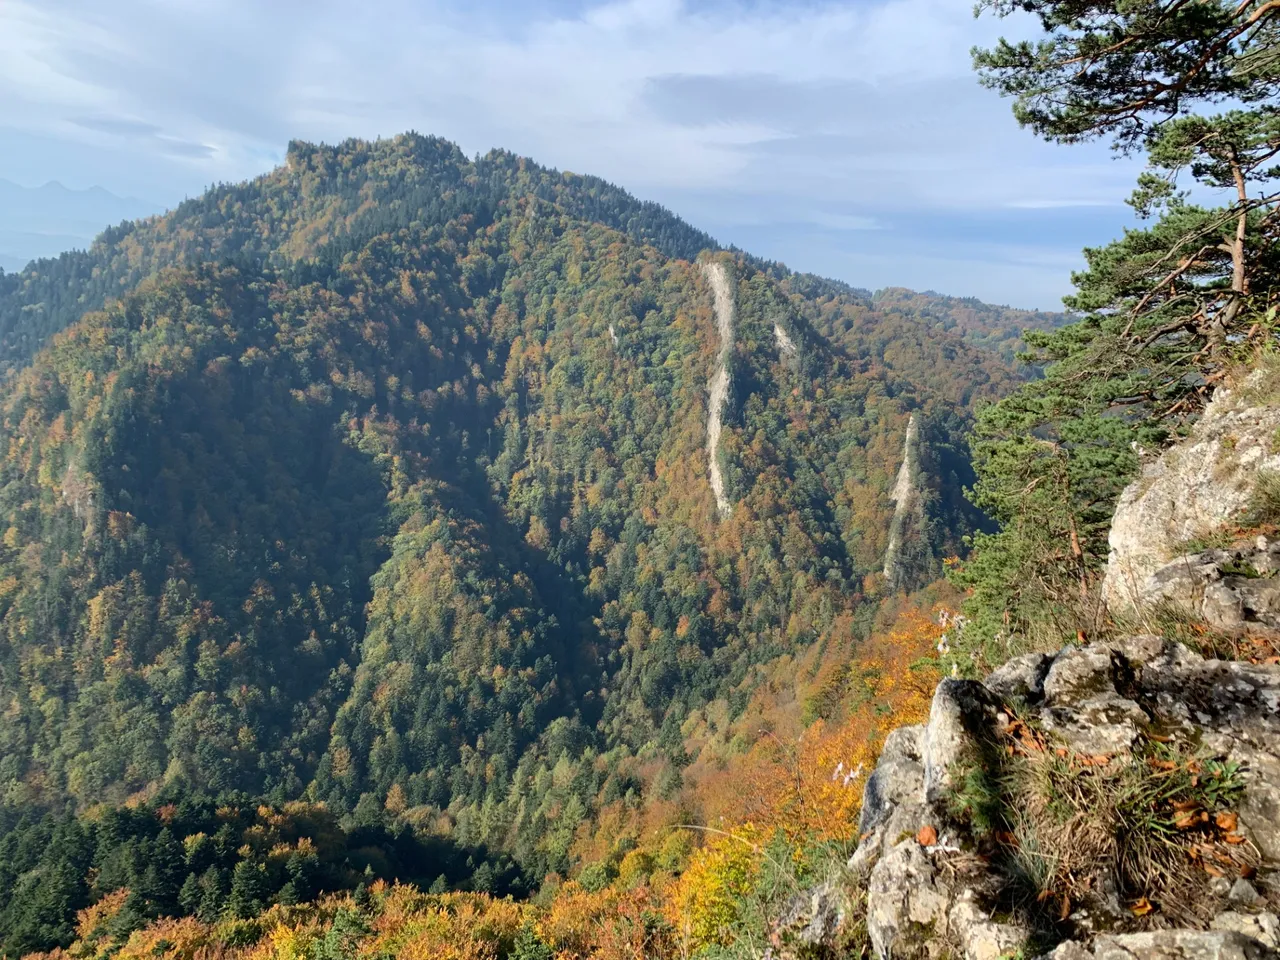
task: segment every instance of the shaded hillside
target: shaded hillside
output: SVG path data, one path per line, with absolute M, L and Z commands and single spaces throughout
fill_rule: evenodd
M 919 520 L 902 586 L 932 578 L 980 520 L 959 496 L 968 475 L 962 437 L 975 403 L 1009 391 L 1016 379 L 996 356 L 909 317 L 869 313 L 860 299 L 787 274 L 781 280 L 732 252 L 700 252 L 703 236 L 632 221 L 647 243 L 601 222 L 619 195 L 586 178 L 558 178 L 501 154 L 470 167 L 441 142 L 410 138 L 292 150 L 288 166 L 252 184 L 221 188 L 167 216 L 107 234 L 88 256 L 106 263 L 84 281 L 33 271 L 4 281 L 24 297 L 45 284 L 48 303 L 86 302 L 112 285 L 134 287 L 56 333 L 0 391 L 0 792 L 10 810 L 89 809 L 176 796 L 312 800 L 360 825 L 393 812 L 466 848 L 506 851 L 531 878 L 572 869 L 575 838 L 606 804 L 641 808 L 646 781 L 664 796 L 680 789 L 689 713 L 714 702 L 734 717 L 747 706 L 762 663 L 815 646 L 845 649 L 868 632 L 880 599 L 905 434 L 915 416 Z M 716 455 L 729 511 L 718 510 L 710 480 L 707 383 L 719 366 L 727 375 Z M 714 320 L 713 275 L 735 315 L 727 341 Z M 39 332 L 22 319 L 12 346 Z

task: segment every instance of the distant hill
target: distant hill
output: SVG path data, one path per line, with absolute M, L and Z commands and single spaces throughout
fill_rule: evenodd
M 0 179 L 0 269 L 15 273 L 33 260 L 58 256 L 67 250 L 88 248 L 105 227 L 160 212 L 158 206 L 136 199 L 119 197 L 100 187 L 74 191 L 54 181 L 32 189 Z
M 955 298 L 930 291 L 917 292 L 902 288 L 885 288 L 876 292 L 871 298 L 875 308 L 880 311 L 902 313 L 936 324 L 941 329 L 958 333 L 971 342 L 996 352 L 1008 360 L 1027 348 L 1020 335 L 1026 329 L 1055 329 L 1072 321 L 1070 315 L 1060 312 L 1028 310 L 988 304 L 973 298 Z

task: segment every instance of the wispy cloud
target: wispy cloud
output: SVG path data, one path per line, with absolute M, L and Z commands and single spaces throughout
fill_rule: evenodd
M 1095 204 L 1101 230 L 1114 230 L 1117 214 L 1100 205 L 1126 193 L 1134 171 L 1101 149 L 1050 147 L 1017 128 L 1005 103 L 973 82 L 968 48 L 991 40 L 1010 25 L 972 18 L 967 4 L 953 0 L 834 0 L 800 3 L 777 0 L 559 0 L 540 4 L 503 0 L 370 0 L 361 4 L 331 0 L 227 0 L 215 6 L 188 0 L 119 0 L 105 7 L 66 0 L 7 0 L 0 8 L 0 142 L 32 143 L 67 166 L 50 174 L 90 182 L 106 156 L 174 196 L 212 181 L 250 177 L 278 158 L 287 140 L 389 135 L 411 128 L 447 136 L 472 153 L 501 145 L 560 167 L 599 174 L 676 207 L 729 241 L 734 222 L 810 223 L 826 235 L 902 229 L 934 212 L 971 215 L 977 232 L 987 211 L 1004 208 L 1038 220 L 1042 247 L 1054 233 L 1054 217 Z M 877 285 L 878 261 L 844 271 L 857 284 Z M 784 255 L 795 266 L 808 267 L 813 243 L 797 241 Z M 729 195 L 761 212 L 749 215 L 715 202 Z M 120 174 L 116 189 L 139 191 Z M 1066 278 L 1038 298 L 1050 302 Z M 989 295 L 979 276 L 970 292 Z
M 1082 198 L 1076 199 L 1064 198 L 1062 199 L 1032 199 L 1011 201 L 1006 204 L 1009 208 L 1028 210 L 1049 210 L 1088 207 L 1098 207 L 1115 206 L 1119 204 L 1121 200 L 1086 199 Z

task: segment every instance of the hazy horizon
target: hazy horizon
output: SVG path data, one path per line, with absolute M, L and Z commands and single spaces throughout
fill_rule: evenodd
M 1099 146 L 1055 147 L 1018 128 L 1007 102 L 976 83 L 968 50 L 1024 28 L 1020 22 L 973 18 L 968 4 L 932 0 L 851 0 L 784 4 L 767 0 L 655 0 L 449 4 L 377 0 L 358 14 L 339 4 L 221 4 L 215 14 L 183 3 L 176 9 L 135 0 L 92 11 L 64 1 L 10 0 L 0 12 L 0 177 L 28 187 L 54 180 L 76 189 L 97 186 L 155 209 L 168 208 L 216 182 L 249 179 L 280 163 L 289 139 L 334 142 L 353 136 L 392 136 L 410 129 L 451 139 L 470 155 L 502 147 L 556 168 L 602 176 L 644 199 L 657 201 L 726 244 L 862 287 L 906 286 L 1020 306 L 1057 309 L 1085 245 L 1105 243 L 1132 219 L 1122 201 L 1139 167 Z

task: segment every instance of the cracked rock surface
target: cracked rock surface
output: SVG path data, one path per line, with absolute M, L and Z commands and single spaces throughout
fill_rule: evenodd
M 1142 732 L 1161 730 L 1161 736 L 1194 744 L 1240 765 L 1244 794 L 1236 808 L 1241 831 L 1272 866 L 1280 862 L 1280 666 L 1205 659 L 1185 646 L 1150 635 L 1134 635 L 1110 643 L 1066 648 L 1054 655 L 1032 654 L 1011 660 L 982 683 L 948 678 L 938 685 L 927 724 L 896 729 L 887 737 L 878 765 L 866 783 L 859 827 L 860 842 L 848 865 L 852 874 L 866 880 L 866 929 L 876 956 L 883 960 L 932 960 L 962 953 L 967 960 L 994 960 L 1032 950 L 1031 931 L 994 906 L 1004 878 L 968 845 L 947 807 L 958 765 L 980 754 L 992 731 L 1009 720 L 1010 704 L 1060 743 L 1082 754 L 1124 755 Z M 1207 930 L 1160 930 L 1128 934 L 1100 933 L 1060 944 L 1052 953 L 1057 960 L 1277 960 L 1277 918 L 1251 884 L 1241 879 L 1217 892 L 1221 904 Z M 813 930 L 835 930 L 830 924 L 818 923 Z

